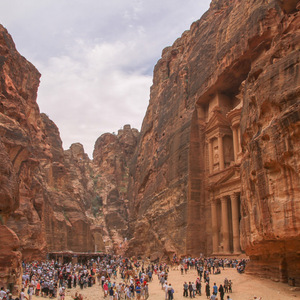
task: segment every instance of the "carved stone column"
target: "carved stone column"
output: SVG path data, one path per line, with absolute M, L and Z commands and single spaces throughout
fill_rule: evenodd
M 224 168 L 224 159 L 223 142 L 223 137 L 224 136 L 220 135 L 218 137 L 218 146 L 219 162 L 220 170 L 223 170 Z
M 233 140 L 234 154 L 234 158 L 235 162 L 237 161 L 239 149 L 238 144 L 238 131 L 237 133 L 238 128 L 236 127 L 232 127 L 233 135 Z
M 228 210 L 228 205 L 227 201 L 228 201 L 226 197 L 222 197 L 221 200 L 222 221 L 222 225 L 223 243 L 223 252 L 227 254 L 228 253 L 230 253 L 229 240 L 229 229 Z
M 212 231 L 212 238 L 213 250 L 213 254 L 217 254 L 219 251 L 219 241 L 218 234 L 217 209 L 217 203 L 212 198 L 211 203 L 211 213 Z
M 210 139 L 208 140 L 208 144 L 209 160 L 209 172 L 212 173 L 213 171 L 213 148 L 212 139 Z
M 232 220 L 233 240 L 233 249 L 234 253 L 240 253 L 241 251 L 240 246 L 240 242 L 239 223 L 239 203 L 238 205 L 239 198 L 239 194 L 237 193 L 233 193 L 230 197 L 231 199 L 232 216 Z
M 241 147 L 241 134 L 240 127 L 237 127 L 238 139 L 238 153 L 240 153 L 242 148 Z

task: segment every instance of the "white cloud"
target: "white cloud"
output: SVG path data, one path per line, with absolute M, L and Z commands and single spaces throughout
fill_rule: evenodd
M 40 64 L 40 70 L 42 74 L 41 84 L 38 98 L 43 100 L 40 104 L 41 110 L 46 112 L 56 123 L 60 130 L 62 139 L 65 147 L 69 147 L 71 143 L 78 141 L 84 144 L 86 151 L 91 155 L 95 141 L 101 133 L 116 131 L 125 124 L 130 124 L 134 127 L 139 128 L 149 100 L 149 88 L 153 78 L 137 70 L 133 73 L 125 72 L 126 67 L 134 54 L 132 47 L 120 42 L 112 44 L 105 43 L 91 46 L 85 45 L 83 41 L 78 41 L 72 52 L 67 56 L 51 58 L 47 65 Z
M 92 0 L 12 0 L 1 2 L 0 19 L 12 35 L 19 52 L 35 65 L 42 74 L 41 83 L 38 94 L 38 103 L 42 111 L 48 114 L 59 128 L 66 149 L 74 142 L 81 142 L 90 156 L 96 139 L 104 132 L 115 132 L 125 124 L 129 124 L 139 129 L 146 111 L 152 79 L 152 71 L 156 62 L 160 57 L 163 48 L 172 44 L 192 22 L 198 19 L 209 6 L 209 0 L 200 1 L 196 0 L 112 0 L 108 1 Z

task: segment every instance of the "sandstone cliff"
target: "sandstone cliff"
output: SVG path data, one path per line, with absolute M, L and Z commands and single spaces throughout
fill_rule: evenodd
M 20 249 L 23 255 L 23 259 L 39 259 L 45 257 L 47 251 L 71 250 L 76 251 L 94 251 L 94 233 L 98 232 L 96 228 L 91 229 L 91 221 L 86 212 L 91 208 L 91 201 L 96 195 L 94 191 L 93 182 L 89 175 L 91 171 L 91 163 L 80 144 L 75 144 L 67 151 L 63 150 L 57 127 L 46 115 L 40 114 L 36 99 L 40 74 L 29 62 L 18 53 L 11 38 L 5 29 L 1 25 L 0 30 L 1 88 L 0 93 L 0 124 L 1 162 L 3 169 L 1 166 L 1 219 L 3 224 L 13 230 L 1 229 L 7 233 L 0 236 L 7 239 L 10 234 L 13 243 L 11 244 L 6 240 L 7 245 L 12 245 L 11 251 L 16 251 L 14 255 L 20 257 L 17 253 L 17 239 L 13 232 L 14 231 L 20 240 Z M 96 237 L 101 240 L 101 235 Z M 11 252 L 7 251 L 6 255 Z
M 224 251 L 224 240 L 226 230 L 227 206 L 232 209 L 233 202 L 225 205 L 235 194 L 239 202 L 237 216 L 241 226 L 234 231 L 240 231 L 242 249 L 254 259 L 252 271 L 263 258 L 269 267 L 264 274 L 285 280 L 290 276 L 299 279 L 298 243 L 299 239 L 299 144 L 299 1 L 255 1 L 212 1 L 210 10 L 173 44 L 162 52 L 162 57 L 155 67 L 149 105 L 143 122 L 136 160 L 131 166 L 131 201 L 130 217 L 132 238 L 128 253 L 138 255 L 151 255 L 155 257 L 171 257 L 173 253 L 197 255 L 201 253 L 209 254 L 213 252 L 212 236 L 216 230 L 216 241 L 223 240 L 216 251 Z M 230 153 L 229 145 L 233 138 L 225 130 L 231 130 L 229 118 L 235 111 L 241 111 L 241 135 L 236 131 L 237 140 L 242 142 L 242 152 Z M 211 151 L 221 152 L 220 143 L 224 143 L 223 167 L 218 161 L 220 153 L 210 159 L 209 141 L 214 143 Z M 216 229 L 212 227 L 213 202 L 217 204 L 216 217 L 226 208 L 216 225 Z M 230 195 L 224 194 L 225 185 L 236 181 Z M 227 234 L 233 238 L 234 221 L 230 221 Z M 219 130 L 220 139 L 214 136 L 208 137 L 210 130 Z M 220 172 L 208 169 L 212 158 L 212 168 L 220 168 Z M 231 149 L 239 150 L 239 145 L 233 145 Z M 216 193 L 224 200 L 216 199 Z M 232 250 L 233 244 L 229 244 L 227 248 Z
M 135 152 L 139 135 L 138 130 L 133 128 L 129 125 L 125 125 L 123 129 L 119 130 L 117 135 L 108 133 L 99 137 L 95 144 L 93 155 L 93 172 L 92 177 L 94 181 L 98 200 L 101 205 L 94 204 L 99 209 L 96 216 L 99 224 L 101 225 L 106 243 L 107 249 L 113 249 L 117 253 L 123 253 L 126 247 L 126 242 L 128 235 L 128 224 L 129 206 L 128 193 L 129 173 L 129 164 Z
M 8 261 L 7 256 L 21 258 L 20 249 L 25 260 L 29 260 L 45 258 L 47 252 L 69 250 L 77 252 L 88 251 L 105 251 L 106 247 L 120 251 L 119 247 L 126 237 L 128 226 L 128 201 L 127 196 L 128 174 L 128 164 L 135 150 L 139 133 L 128 125 L 118 132 L 118 135 L 106 134 L 100 137 L 96 143 L 93 162 L 87 157 L 81 144 L 72 144 L 69 150 L 64 151 L 57 126 L 44 114 L 40 114 L 36 99 L 40 73 L 18 53 L 10 36 L 4 28 L 0 26 L 1 82 L 0 130 L 1 178 L 0 186 L 1 204 L 2 238 L 9 248 L 1 261 Z M 13 267 L 12 263 L 10 269 L 2 272 L 9 273 Z M 15 263 L 20 266 L 20 260 Z M 7 242 L 10 236 L 11 243 Z
M 12 213 L 19 206 L 28 206 L 32 205 L 28 199 L 31 192 L 30 187 L 33 181 L 32 174 L 35 170 L 38 164 L 33 152 L 37 149 L 33 149 L 33 143 L 39 140 L 42 148 L 44 144 L 42 137 L 35 129 L 39 127 L 38 122 L 39 111 L 36 102 L 36 96 L 40 75 L 37 70 L 18 53 L 10 36 L 4 28 L 0 25 L 0 78 L 1 82 L 0 91 L 0 116 L 1 174 L 1 183 L 0 187 L 1 203 L 1 239 L 1 271 L 0 280 L 3 284 L 7 281 L 7 277 L 14 269 L 18 278 L 21 274 L 21 253 L 18 252 L 20 243 L 18 237 L 12 230 L 7 227 L 7 221 Z M 35 245 L 40 242 L 40 247 L 44 246 L 44 240 L 42 237 L 41 241 L 32 241 Z M 32 232 L 37 230 L 36 226 Z M 46 151 L 45 156 L 49 155 Z
M 283 16 L 278 24 L 269 49 L 253 63 L 245 85 L 244 105 L 242 113 L 242 125 L 244 156 L 241 168 L 241 176 L 243 185 L 241 231 L 241 244 L 252 260 L 247 270 L 252 273 L 259 273 L 270 278 L 280 278 L 283 282 L 293 277 L 300 286 L 300 262 L 299 258 L 300 252 L 300 200 L 299 188 L 300 184 L 299 172 L 300 168 L 300 27 L 300 2 L 297 11 L 293 1 L 284 1 L 285 7 L 290 13 Z

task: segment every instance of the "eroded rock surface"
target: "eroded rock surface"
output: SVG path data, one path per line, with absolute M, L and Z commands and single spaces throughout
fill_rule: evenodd
M 34 129 L 38 127 L 37 120 L 39 113 L 35 100 L 40 75 L 33 65 L 28 62 L 16 51 L 15 46 L 10 36 L 4 28 L 0 26 L 0 132 L 0 176 L 1 214 L 0 255 L 1 264 L 0 279 L 1 283 L 5 284 L 9 276 L 15 271 L 16 279 L 19 280 L 21 273 L 21 261 L 20 242 L 15 232 L 9 228 L 9 219 L 11 215 L 18 207 L 28 201 L 28 196 L 31 192 L 30 187 L 32 180 L 32 174 L 37 166 L 37 162 L 33 153 L 33 140 L 40 140 L 41 144 L 43 143 L 39 136 Z
M 240 247 L 253 258 L 252 271 L 263 265 L 264 275 L 285 280 L 290 277 L 299 279 L 299 220 L 299 46 L 299 1 L 226 1 L 212 1 L 210 10 L 170 47 L 164 49 L 161 59 L 155 67 L 149 106 L 143 123 L 136 161 L 132 167 L 132 199 L 130 213 L 132 239 L 129 248 L 130 254 L 158 257 L 188 254 L 194 255 L 215 253 L 226 255 L 240 252 Z
M 291 278 L 296 280 L 295 284 L 300 285 L 300 241 L 299 237 L 300 223 L 300 196 L 299 192 L 300 182 L 299 174 L 300 168 L 300 57 L 300 4 L 296 13 L 291 1 L 286 1 L 285 7 L 289 7 L 290 14 L 284 15 L 279 24 L 270 48 L 254 62 L 245 87 L 244 106 L 242 116 L 243 145 L 245 153 L 241 168 L 241 174 L 243 186 L 241 227 L 242 231 L 241 238 L 242 246 L 251 259 L 251 263 L 248 268 L 249 272 L 263 274 L 265 276 L 286 281 Z
M 91 198 L 96 197 L 93 186 L 93 182 L 89 175 L 91 171 L 90 161 L 80 144 L 73 144 L 69 150 L 64 151 L 57 127 L 46 115 L 40 114 L 36 99 L 40 75 L 37 69 L 18 53 L 11 38 L 5 29 L 1 25 L 0 30 L 1 91 L 0 122 L 1 164 L 3 164 L 1 171 L 1 217 L 4 223 L 17 234 L 20 240 L 20 249 L 24 259 L 32 260 L 44 258 L 47 252 L 63 250 L 84 251 L 94 251 L 95 247 L 94 237 L 91 229 L 92 222 L 88 215 L 91 205 Z M 93 232 L 98 232 L 94 227 Z
M 139 136 L 138 130 L 133 128 L 129 125 L 125 125 L 123 129 L 119 130 L 117 135 L 108 133 L 104 134 L 96 140 L 93 156 L 93 175 L 92 175 L 97 193 L 98 205 L 95 202 L 94 204 L 98 209 L 96 216 L 100 225 L 104 232 L 104 238 L 106 242 L 107 249 L 112 249 L 118 253 L 123 253 L 126 247 L 129 231 L 128 233 L 129 204 L 128 195 L 129 173 L 129 165 L 135 152 Z

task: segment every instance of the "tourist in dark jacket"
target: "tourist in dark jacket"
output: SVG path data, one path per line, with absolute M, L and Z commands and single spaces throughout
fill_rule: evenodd
M 206 288 L 205 288 L 207 299 L 211 298 L 210 297 L 210 288 L 209 283 L 206 283 Z
M 219 291 L 221 300 L 224 300 L 224 289 L 221 283 L 218 290 Z

